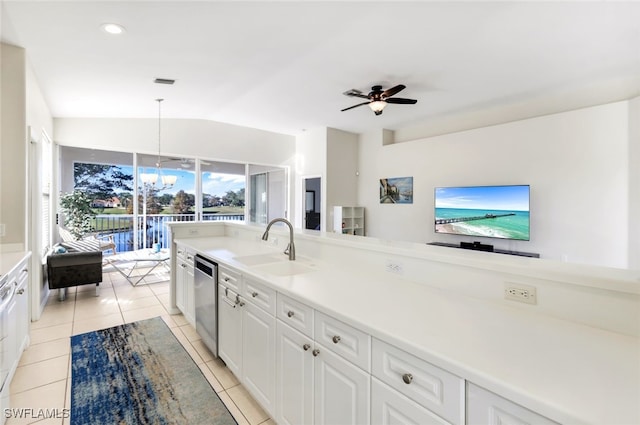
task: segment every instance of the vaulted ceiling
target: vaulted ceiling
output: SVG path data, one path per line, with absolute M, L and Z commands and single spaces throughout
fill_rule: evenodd
M 516 119 L 639 96 L 640 92 L 640 2 L 374 2 L 298 1 L 281 2 L 165 1 L 20 1 L 2 1 L 2 41 L 23 47 L 54 117 L 157 117 L 156 97 L 164 98 L 163 117 L 206 119 L 294 135 L 305 129 L 328 126 L 358 133 L 378 128 L 396 129 L 441 121 L 460 122 L 473 115 L 491 113 L 505 117 L 517 110 Z M 365 106 L 344 112 L 339 111 L 359 101 L 341 94 L 351 88 L 367 92 L 377 83 L 386 88 L 402 83 L 408 87 L 396 96 L 418 99 L 417 105 L 389 105 L 379 117 Z M 115 22 L 125 27 L 125 33 L 116 37 L 101 30 L 101 24 Z M 155 78 L 175 78 L 173 86 L 153 84 Z

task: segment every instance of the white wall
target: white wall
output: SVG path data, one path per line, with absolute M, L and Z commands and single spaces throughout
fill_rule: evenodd
M 629 268 L 640 270 L 640 96 L 629 102 L 629 174 Z
M 288 165 L 295 153 L 295 138 L 291 136 L 204 120 L 176 119 L 162 119 L 161 151 L 164 156 L 194 156 L 214 159 L 273 165 Z M 158 119 L 76 118 L 56 118 L 54 138 L 60 145 L 128 152 L 133 152 L 158 154 Z
M 27 60 L 26 67 L 26 124 L 30 130 L 32 142 L 30 146 L 28 183 L 26 192 L 30 195 L 30 207 L 28 216 L 24 214 L 27 221 L 27 245 L 32 252 L 30 276 L 31 282 L 31 315 L 33 320 L 38 320 L 45 305 L 48 297 L 49 291 L 47 284 L 43 276 L 43 254 L 40 250 L 42 245 L 43 225 L 41 218 L 42 210 L 42 174 L 40 169 L 42 146 L 44 133 L 50 138 L 53 134 L 53 119 L 50 111 L 31 66 Z
M 327 141 L 327 182 L 326 199 L 328 223 L 327 231 L 336 231 L 333 228 L 333 206 L 353 206 L 357 204 L 358 177 L 356 174 L 358 171 L 357 167 L 358 161 L 358 135 L 356 134 L 330 128 L 329 127 Z
M 308 130 L 296 138 L 296 156 L 294 170 L 294 199 L 295 221 L 295 227 L 303 228 L 304 207 L 303 203 L 305 190 L 302 179 L 305 177 L 321 177 L 321 182 L 322 204 L 321 211 L 324 211 L 326 188 L 327 156 L 326 145 L 327 147 L 327 128 L 322 128 Z M 321 214 L 321 225 L 323 230 L 327 230 L 326 223 L 326 214 Z
M 26 209 L 27 177 L 26 166 L 27 162 L 26 127 L 26 61 L 24 49 L 3 43 L 0 47 L 1 74 L 0 85 L 1 94 L 0 99 L 0 193 L 2 201 L 0 205 L 0 223 L 4 225 L 5 235 L 0 237 L 0 243 L 18 250 L 23 250 L 26 246 Z
M 538 253 L 544 258 L 624 268 L 628 267 L 629 199 L 629 102 L 625 101 L 451 134 L 383 146 L 381 132 L 360 135 L 359 162 L 360 172 L 358 194 L 359 204 L 367 207 L 367 234 L 378 238 L 418 242 L 441 241 L 456 243 L 462 240 L 482 240 L 499 248 Z M 531 184 L 531 242 L 511 241 L 435 234 L 433 230 L 434 212 L 433 197 L 434 187 L 505 184 Z M 379 178 L 414 176 L 414 203 L 402 205 L 379 204 L 378 184 Z

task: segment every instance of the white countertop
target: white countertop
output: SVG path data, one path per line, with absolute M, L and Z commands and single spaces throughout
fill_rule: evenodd
M 0 276 L 3 276 L 11 271 L 18 264 L 26 257 L 29 255 L 29 252 L 23 251 L 17 251 L 15 252 L 4 252 L 0 253 Z
M 380 274 L 361 269 L 339 267 L 301 257 L 301 263 L 312 263 L 317 271 L 284 277 L 258 273 L 254 269 L 237 262 L 233 257 L 282 252 L 266 244 L 241 240 L 229 237 L 206 237 L 175 240 L 214 260 L 236 268 L 245 274 L 259 278 L 280 292 L 294 297 L 317 309 L 366 331 L 459 376 L 553 420 L 566 424 L 640 424 L 640 339 L 491 302 L 481 300 L 407 281 L 388 273 Z

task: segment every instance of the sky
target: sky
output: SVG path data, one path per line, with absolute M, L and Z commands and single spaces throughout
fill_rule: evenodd
M 203 186 L 203 193 L 222 197 L 229 191 L 236 192 L 246 186 L 244 175 L 236 175 L 207 172 L 202 172 Z M 191 194 L 195 194 L 195 174 L 193 171 L 172 169 L 162 169 L 162 175 L 175 175 L 178 177 L 176 183 L 173 187 L 159 192 L 159 194 L 170 193 L 174 195 L 181 190 Z M 133 168 L 129 166 L 120 166 L 123 173 L 129 174 L 133 175 Z M 155 167 L 145 167 L 143 171 L 147 173 L 156 173 Z
M 472 209 L 529 211 L 529 186 L 479 186 L 477 187 L 461 187 L 439 188 L 435 188 L 435 208 L 449 208 Z

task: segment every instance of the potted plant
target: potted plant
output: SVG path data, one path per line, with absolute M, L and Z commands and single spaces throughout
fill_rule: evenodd
M 86 234 L 92 231 L 92 224 L 91 220 L 96 214 L 91 208 L 91 200 L 84 191 L 78 190 L 74 190 L 73 192 L 60 194 L 60 204 L 61 210 L 64 214 L 65 218 L 65 227 L 77 238 L 81 238 Z

